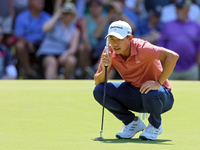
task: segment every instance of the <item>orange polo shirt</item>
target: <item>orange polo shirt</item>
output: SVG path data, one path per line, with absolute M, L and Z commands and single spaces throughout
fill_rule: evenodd
M 110 53 L 111 51 L 112 59 L 112 64 L 111 69 L 114 67 L 126 82 L 130 82 L 133 86 L 137 87 L 141 87 L 146 81 L 152 80 L 157 81 L 159 78 L 163 70 L 160 59 L 160 55 L 162 50 L 162 47 L 160 47 L 153 45 L 146 41 L 140 39 L 134 38 L 131 41 L 131 54 L 126 61 L 119 55 L 114 52 L 110 46 L 109 49 Z M 167 78 L 163 85 L 169 89 L 172 89 Z M 102 68 L 100 64 L 98 70 L 98 71 L 102 71 Z M 103 52 L 104 54 L 105 52 L 105 48 Z

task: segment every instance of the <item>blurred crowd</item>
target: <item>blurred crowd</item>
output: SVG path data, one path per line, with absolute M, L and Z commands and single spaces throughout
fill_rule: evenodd
M 107 33 L 110 23 L 114 21 L 121 20 L 128 22 L 132 28 L 134 38 L 141 38 L 153 44 L 170 49 L 178 53 L 180 57 L 170 78 L 173 80 L 199 80 L 200 72 L 200 0 L 5 0 L 0 0 L 0 79 L 92 79 L 98 67 L 100 57 L 106 43 L 105 36 Z M 120 79 L 119 74 L 113 69 L 109 75 L 109 79 Z

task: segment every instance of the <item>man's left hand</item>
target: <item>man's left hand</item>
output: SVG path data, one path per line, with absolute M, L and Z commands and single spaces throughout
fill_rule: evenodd
M 146 82 L 141 86 L 140 91 L 142 94 L 144 94 L 142 93 L 146 94 L 151 90 L 155 90 L 159 89 L 161 85 L 157 82 L 159 81 L 155 81 L 151 80 Z

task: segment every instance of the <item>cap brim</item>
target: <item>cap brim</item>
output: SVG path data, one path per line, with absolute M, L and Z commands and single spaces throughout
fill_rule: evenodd
M 123 39 L 126 38 L 121 35 L 121 34 L 114 32 L 112 32 L 108 34 L 105 38 L 106 38 L 111 35 L 114 36 L 119 39 Z
M 70 13 L 75 14 L 77 12 L 73 11 L 64 9 L 61 9 L 61 12 L 64 13 Z

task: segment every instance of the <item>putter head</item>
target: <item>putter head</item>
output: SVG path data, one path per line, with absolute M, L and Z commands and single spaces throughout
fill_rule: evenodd
M 101 141 L 105 139 L 102 137 L 98 137 L 93 140 L 95 141 Z

